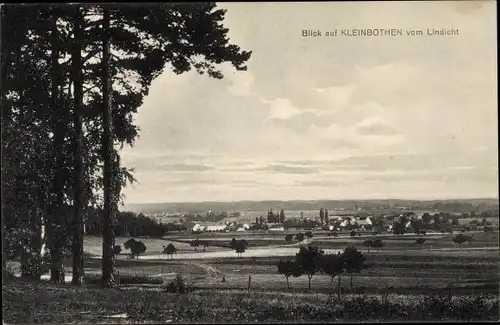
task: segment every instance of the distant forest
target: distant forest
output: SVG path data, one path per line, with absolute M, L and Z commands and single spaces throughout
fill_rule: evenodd
M 410 210 L 436 210 L 440 212 L 457 213 L 477 213 L 498 210 L 498 199 L 490 199 L 485 199 L 434 200 L 430 201 L 406 200 L 330 200 L 308 201 L 254 201 L 220 202 L 180 203 L 163 203 L 129 204 L 124 208 L 129 211 L 140 212 L 147 214 L 166 213 L 205 213 L 208 211 L 216 212 L 239 211 L 268 211 L 271 209 L 283 209 L 286 211 L 306 211 L 323 209 L 334 210 L 383 210 L 407 208 Z
M 114 232 L 115 236 L 130 236 L 135 237 L 148 236 L 160 238 L 164 236 L 169 232 L 181 231 L 187 229 L 184 225 L 176 223 L 160 223 L 148 217 L 141 213 L 137 214 L 133 212 L 123 211 L 125 212 L 117 212 L 116 219 L 114 226 Z M 85 234 L 92 235 L 100 236 L 102 233 L 102 219 L 98 210 L 90 209 L 86 215 L 85 226 Z

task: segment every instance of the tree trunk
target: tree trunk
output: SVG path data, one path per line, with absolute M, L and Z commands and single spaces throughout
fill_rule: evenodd
M 309 280 L 308 285 L 309 291 L 311 288 L 311 282 L 312 276 L 308 275 L 308 280 Z
M 340 300 L 341 290 L 341 276 L 339 276 L 338 279 L 338 297 Z
M 115 271 L 115 261 L 113 251 L 115 240 L 113 228 L 113 224 L 115 217 L 115 213 L 112 187 L 115 173 L 113 163 L 113 139 L 112 122 L 111 99 L 110 66 L 110 46 L 109 42 L 110 18 L 109 10 L 105 7 L 103 10 L 103 56 L 102 64 L 103 70 L 103 125 L 104 130 L 102 142 L 103 150 L 104 171 L 103 175 L 104 185 L 104 205 L 102 219 L 103 217 L 103 241 L 102 270 L 103 288 L 110 288 L 116 286 Z
M 352 290 L 353 286 L 353 276 L 351 273 L 350 282 L 350 287 Z
M 63 256 L 62 252 L 64 232 L 62 229 L 63 218 L 62 220 L 62 209 L 64 201 L 64 152 L 59 148 L 63 147 L 67 125 L 64 118 L 65 110 L 58 106 L 62 104 L 59 100 L 59 51 L 57 29 L 57 23 L 58 17 L 55 11 L 52 12 L 51 59 L 51 106 L 53 121 L 53 126 L 52 131 L 54 135 L 53 139 L 53 153 L 55 156 L 55 162 L 54 166 L 55 170 L 52 182 L 52 190 L 53 198 L 51 201 L 51 207 L 48 220 L 46 220 L 47 230 L 47 241 L 51 259 L 50 274 L 50 281 L 54 283 L 60 283 L 64 276 Z
M 72 244 L 73 260 L 73 270 L 72 285 L 82 285 L 84 272 L 83 265 L 83 191 L 82 181 L 83 179 L 82 144 L 82 102 L 83 98 L 82 61 L 81 55 L 82 45 L 82 14 L 78 5 L 74 13 L 74 37 L 72 59 L 72 76 L 74 88 L 74 107 L 73 116 L 75 135 L 73 147 L 73 152 L 75 160 L 74 173 L 73 182 L 74 180 L 74 203 L 74 212 L 72 226 L 73 240 Z
M 7 259 L 7 253 L 4 251 L 2 255 L 2 279 L 5 279 L 6 275 L 7 263 L 6 265 Z M 3 228 L 2 231 L 2 247 L 7 247 L 5 233 Z M 4 224 L 4 218 L 2 214 L 2 224 Z M 2 179 L 4 179 L 3 176 Z

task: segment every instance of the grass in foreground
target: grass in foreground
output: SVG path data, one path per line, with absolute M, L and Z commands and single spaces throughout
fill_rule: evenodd
M 179 294 L 133 288 L 126 290 L 105 290 L 94 288 L 77 288 L 66 285 L 54 285 L 37 282 L 27 282 L 19 279 L 10 281 L 2 287 L 4 298 L 4 321 L 10 323 L 102 323 L 106 322 L 121 323 L 147 322 L 214 323 L 235 322 L 239 323 L 256 322 L 306 322 L 358 321 L 451 320 L 498 320 L 498 298 L 474 297 L 454 297 L 451 301 L 447 297 L 435 296 L 399 296 L 390 298 L 386 296 L 348 295 L 337 301 L 325 294 L 305 293 L 247 292 L 243 290 L 232 291 L 219 289 L 196 291 L 186 294 Z M 126 314 L 126 318 L 120 320 L 108 317 L 117 314 Z

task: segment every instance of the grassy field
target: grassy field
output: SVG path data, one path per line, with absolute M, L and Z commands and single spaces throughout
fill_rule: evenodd
M 106 290 L 90 288 L 76 288 L 65 285 L 53 285 L 15 280 L 1 286 L 4 295 L 3 314 L 5 323 L 193 323 L 223 323 L 227 322 L 244 323 L 264 322 L 268 323 L 291 322 L 295 323 L 308 322 L 321 323 L 363 321 L 379 321 L 478 320 L 498 320 L 498 299 L 491 296 L 467 297 L 457 295 L 453 297 L 410 295 L 369 295 L 345 294 L 339 300 L 326 294 L 311 292 L 285 292 L 232 290 L 219 289 L 215 290 L 199 290 L 186 294 L 180 294 L 134 288 L 123 290 Z
M 334 249 L 342 250 L 348 245 L 352 244 L 361 249 L 367 258 L 364 269 L 353 278 L 353 290 L 369 293 L 392 292 L 420 293 L 429 290 L 442 292 L 450 286 L 460 292 L 474 294 L 485 292 L 498 293 L 499 256 L 498 251 L 498 233 L 476 233 L 472 244 L 465 243 L 455 249 L 451 239 L 453 235 L 425 235 L 428 243 L 422 247 L 415 246 L 414 241 L 417 235 L 395 236 L 380 236 L 387 245 L 377 251 L 369 251 L 361 245 L 365 239 L 347 237 L 338 239 L 325 236 L 320 233 L 315 233 L 311 243 L 325 249 L 327 253 Z M 196 253 L 188 243 L 178 242 L 183 240 L 190 241 L 196 237 L 185 234 L 166 239 L 139 238 L 147 245 L 146 255 L 138 259 L 130 259 L 125 250 L 118 256 L 116 265 L 120 276 L 125 278 L 142 277 L 161 279 L 165 283 L 172 279 L 179 273 L 188 278 L 195 287 L 207 289 L 223 288 L 234 289 L 245 289 L 248 284 L 248 275 L 252 275 L 252 286 L 259 289 L 286 290 L 285 278 L 277 273 L 276 265 L 279 260 L 294 256 L 298 249 L 297 243 L 291 245 L 285 242 L 283 235 L 271 235 L 263 233 L 247 233 L 245 237 L 238 233 L 250 243 L 259 242 L 259 246 L 252 246 L 243 254 L 243 258 L 237 258 L 235 252 L 225 247 L 208 247 L 205 253 L 199 247 Z M 85 260 L 86 274 L 96 277 L 100 274 L 101 266 L 99 257 L 102 243 L 99 237 L 85 237 L 85 252 L 90 253 Z M 330 281 L 329 276 L 317 275 L 312 279 L 313 287 L 320 291 L 327 291 Z M 179 250 L 178 254 L 174 254 L 173 260 L 167 260 L 167 256 L 162 254 L 163 248 L 169 243 L 173 243 Z M 289 279 L 295 288 L 307 288 L 307 276 Z M 235 234 L 213 233 L 209 235 L 218 239 L 218 243 L 228 243 Z M 351 290 L 348 279 L 344 277 L 342 287 L 347 291 Z M 71 260 L 66 260 L 66 272 L 71 273 Z M 129 238 L 116 238 L 116 244 L 122 244 Z M 222 276 L 226 281 L 222 283 Z
M 285 321 L 357 320 L 353 314 L 335 314 L 338 305 L 328 303 L 328 295 L 331 278 L 319 273 L 312 278 L 312 291 L 308 291 L 308 277 L 289 278 L 291 289 L 287 289 L 285 277 L 278 274 L 276 265 L 279 260 L 294 256 L 298 249 L 298 243 L 289 244 L 285 242 L 283 234 L 247 233 L 238 235 L 253 244 L 239 259 L 235 253 L 224 246 L 237 234 L 223 233 L 206 235 L 221 246 L 209 247 L 205 253 L 199 247 L 196 252 L 188 243 L 197 237 L 189 234 L 180 234 L 162 239 L 140 238 L 147 246 L 146 254 L 139 259 L 130 259 L 125 249 L 117 258 L 116 265 L 120 276 L 122 291 L 113 291 L 119 304 L 92 287 L 98 287 L 101 269 L 100 255 L 102 242 L 98 237 L 85 237 L 85 273 L 86 289 L 76 289 L 62 285 L 49 289 L 61 311 L 57 322 L 117 322 L 123 320 L 108 318 L 105 314 L 118 314 L 124 309 L 129 317 L 123 322 L 138 321 L 166 321 L 190 322 L 198 315 L 206 322 L 226 320 L 245 322 L 250 320 Z M 387 244 L 377 251 L 369 251 L 361 243 L 371 236 L 333 238 L 321 232 L 315 232 L 311 243 L 325 249 L 327 253 L 342 249 L 352 244 L 361 249 L 366 257 L 365 268 L 353 277 L 352 288 L 349 275 L 342 276 L 340 287 L 344 301 L 372 297 L 379 300 L 386 295 L 392 295 L 394 304 L 379 306 L 385 308 L 401 308 L 402 300 L 421 299 L 423 294 L 451 295 L 470 299 L 487 294 L 497 300 L 499 295 L 499 277 L 498 232 L 474 234 L 474 241 L 454 248 L 451 234 L 426 235 L 426 245 L 419 247 L 413 243 L 418 236 L 409 234 L 404 236 L 378 235 Z M 43 284 L 39 283 L 25 299 L 19 296 L 25 285 L 8 294 L 12 319 L 50 321 L 53 313 L 44 314 L 48 307 L 41 300 Z M 187 296 L 177 296 L 156 291 L 161 289 L 177 275 L 181 274 L 195 291 Z M 392 311 L 390 320 L 426 320 L 425 311 L 413 312 L 408 309 L 404 314 Z M 307 313 L 291 314 L 298 304 L 307 304 L 318 307 L 317 317 Z M 173 243 L 179 250 L 170 261 L 162 252 L 167 243 Z M 197 314 L 182 315 L 181 302 L 197 305 Z M 132 292 L 146 299 L 159 299 L 151 304 L 133 303 Z M 366 316 L 366 320 L 388 319 L 388 315 L 373 313 Z M 460 319 L 469 317 L 460 314 L 459 305 L 448 319 Z M 95 304 L 99 300 L 99 311 L 92 316 L 86 314 Z M 67 275 L 71 273 L 71 259 L 64 261 Z M 244 291 L 247 287 L 250 274 L 252 294 L 245 295 Z M 62 298 L 72 300 L 73 306 L 60 302 Z M 117 238 L 116 243 L 121 245 L 129 238 Z M 15 269 L 19 262 L 9 261 L 9 267 Z M 333 291 L 337 291 L 338 282 L 336 277 L 333 282 Z M 279 319 L 274 319 L 272 315 L 281 315 Z M 78 299 L 76 295 L 78 290 L 82 290 Z M 380 302 L 369 301 L 374 306 Z M 239 302 L 246 301 L 246 305 Z

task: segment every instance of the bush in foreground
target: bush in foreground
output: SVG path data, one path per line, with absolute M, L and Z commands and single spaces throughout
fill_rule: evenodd
M 168 283 L 166 287 L 165 286 L 165 291 L 171 293 L 182 293 L 180 294 L 186 293 L 193 290 L 192 289 L 191 287 L 183 277 L 179 274 L 169 283 Z

